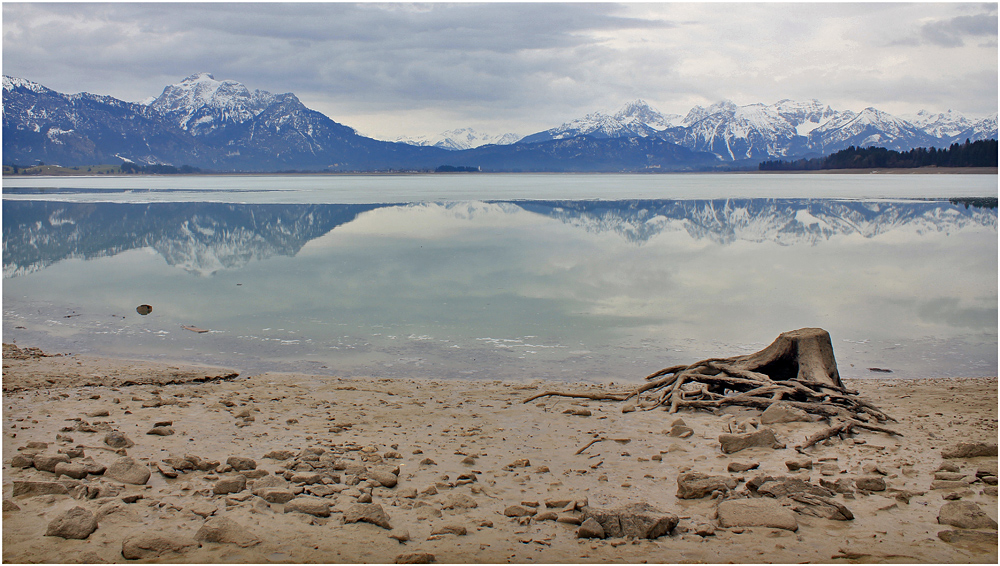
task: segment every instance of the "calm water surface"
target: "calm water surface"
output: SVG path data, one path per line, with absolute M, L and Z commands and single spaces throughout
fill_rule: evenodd
M 756 351 L 786 330 L 815 325 L 830 330 L 843 376 L 871 377 L 870 367 L 889 369 L 898 377 L 997 375 L 997 210 L 948 201 L 949 197 L 996 196 L 996 176 L 983 175 L 427 175 L 390 177 L 215 177 L 3 179 L 3 339 L 53 350 L 223 364 L 251 373 L 268 370 L 390 377 L 515 378 L 635 380 L 668 365 Z M 211 330 L 203 335 L 185 331 L 182 324 Z M 145 317 L 134 310 L 140 303 L 154 306 Z

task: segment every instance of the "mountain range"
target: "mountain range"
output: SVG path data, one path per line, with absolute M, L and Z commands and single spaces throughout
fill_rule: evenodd
M 554 128 L 518 139 L 515 135 L 490 136 L 468 128 L 449 131 L 438 136 L 392 142 L 369 138 L 303 105 L 293 93 L 276 94 L 248 88 L 237 81 L 217 80 L 208 73 L 197 73 L 166 87 L 160 95 L 141 102 L 126 102 L 105 95 L 59 93 L 29 80 L 3 77 L 3 164 L 29 165 L 40 162 L 70 166 L 123 162 L 188 165 L 216 171 L 274 171 L 297 170 L 354 171 L 431 170 L 443 165 L 477 168 L 484 171 L 656 171 L 705 170 L 736 165 L 751 166 L 762 160 L 822 156 L 848 147 L 876 145 L 898 150 L 929 146 L 945 147 L 959 140 L 997 138 L 997 114 L 975 121 L 955 112 L 936 114 L 922 112 L 907 120 L 869 107 L 860 112 L 834 110 L 817 101 L 740 105 L 725 100 L 707 108 L 695 107 L 684 116 L 660 113 L 639 99 L 610 114 L 596 112 Z

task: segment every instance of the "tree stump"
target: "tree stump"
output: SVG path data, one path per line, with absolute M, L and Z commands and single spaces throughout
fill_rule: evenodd
M 712 358 L 689 365 L 677 365 L 665 368 L 646 377 L 646 383 L 629 393 L 568 393 L 548 391 L 529 397 L 524 403 L 546 396 L 587 398 L 595 400 L 626 401 L 636 396 L 654 401 L 643 410 L 651 410 L 662 406 L 672 413 L 683 408 L 712 410 L 732 405 L 766 409 L 773 403 L 781 401 L 814 415 L 837 420 L 837 424 L 829 429 L 829 435 L 850 433 L 857 428 L 897 434 L 893 431 L 867 423 L 873 419 L 880 423 L 895 420 L 844 386 L 839 375 L 829 332 L 819 328 L 805 328 L 783 333 L 770 345 L 756 353 L 726 358 Z

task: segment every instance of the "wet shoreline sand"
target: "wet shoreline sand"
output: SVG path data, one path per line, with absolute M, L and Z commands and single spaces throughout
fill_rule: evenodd
M 340 378 L 274 373 L 245 377 L 223 368 L 170 365 L 81 356 L 45 356 L 5 349 L 3 376 L 3 561 L 8 562 L 128 562 L 122 551 L 145 562 L 390 562 L 434 558 L 438 563 L 757 562 L 856 562 L 995 563 L 997 559 L 996 497 L 997 378 L 851 380 L 847 384 L 900 422 L 891 425 L 902 437 L 870 432 L 822 443 L 800 455 L 792 447 L 826 426 L 822 421 L 766 424 L 786 448 L 756 447 L 725 455 L 717 438 L 733 424 L 760 417 L 760 411 L 680 412 L 674 416 L 659 410 L 624 412 L 620 403 L 549 397 L 523 404 L 524 399 L 547 388 L 545 382 Z M 850 490 L 828 498 L 851 512 L 853 521 L 812 516 L 799 500 L 764 497 L 792 515 L 796 530 L 763 526 L 723 526 L 718 511 L 720 497 L 679 498 L 679 479 L 694 471 L 732 482 L 738 495 L 758 476 L 795 478 L 816 486 L 839 481 Z M 634 503 L 646 503 L 678 521 L 669 534 L 655 538 L 578 538 L 578 520 Z M 116 480 L 109 472 L 76 480 L 38 468 L 87 462 L 111 468 L 125 453 L 151 475 L 141 486 Z M 45 535 L 51 523 L 78 506 L 95 516 L 98 528 L 82 541 Z M 937 522 L 944 506 L 956 501 L 975 504 L 994 525 L 969 530 Z M 961 443 L 992 443 L 992 456 L 942 458 Z M 109 432 L 123 433 L 134 445 L 121 449 L 104 443 Z M 754 469 L 732 472 L 733 464 L 759 465 Z M 813 465 L 793 472 L 787 461 Z M 635 384 L 618 384 L 604 389 L 625 391 Z M 679 417 L 691 432 L 672 426 Z

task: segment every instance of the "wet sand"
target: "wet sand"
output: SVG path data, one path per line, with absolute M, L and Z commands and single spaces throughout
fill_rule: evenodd
M 438 563 L 795 562 L 997 563 L 997 379 L 855 380 L 846 384 L 899 421 L 891 425 L 902 437 L 866 432 L 844 439 L 835 438 L 799 454 L 792 448 L 827 425 L 801 421 L 758 426 L 772 428 L 786 448 L 755 447 L 725 455 L 717 438 L 733 425 L 757 417 L 760 411 L 730 409 L 720 412 L 622 411 L 622 403 L 547 397 L 525 404 L 524 399 L 547 388 L 542 382 L 354 379 L 267 373 L 245 378 L 223 368 L 169 366 L 84 356 L 43 356 L 5 348 L 3 367 L 3 562 L 389 562 L 432 558 Z M 851 487 L 829 498 L 847 509 L 854 520 L 833 520 L 790 510 L 802 504 L 790 498 L 773 500 L 792 513 L 796 529 L 721 525 L 717 509 L 721 500 L 740 497 L 756 475 L 785 476 L 820 485 L 820 479 Z M 678 525 L 658 539 L 579 538 L 577 522 L 597 510 L 647 502 Z M 108 473 L 76 479 L 38 469 L 62 452 L 69 464 L 85 462 L 110 467 L 126 454 L 151 475 L 141 486 L 114 479 Z M 80 506 L 97 518 L 97 528 L 83 540 L 45 535 L 51 524 L 70 509 Z M 693 471 L 736 482 L 730 493 L 678 498 L 678 477 Z M 937 522 L 948 498 L 977 505 L 993 526 L 964 529 Z M 942 458 L 960 443 L 984 442 L 993 446 L 992 456 Z M 109 432 L 121 432 L 135 445 L 122 449 L 105 444 Z M 672 425 L 679 417 L 693 433 L 671 436 Z M 745 472 L 728 472 L 731 463 L 760 464 Z M 810 461 L 812 468 L 790 471 L 787 461 Z M 955 476 L 940 476 L 943 464 L 958 469 Z M 603 385 L 604 389 L 625 391 L 635 385 Z M 856 482 L 879 478 L 886 488 Z M 956 477 L 951 484 L 934 483 L 938 477 Z M 608 438 L 576 453 L 596 438 Z

